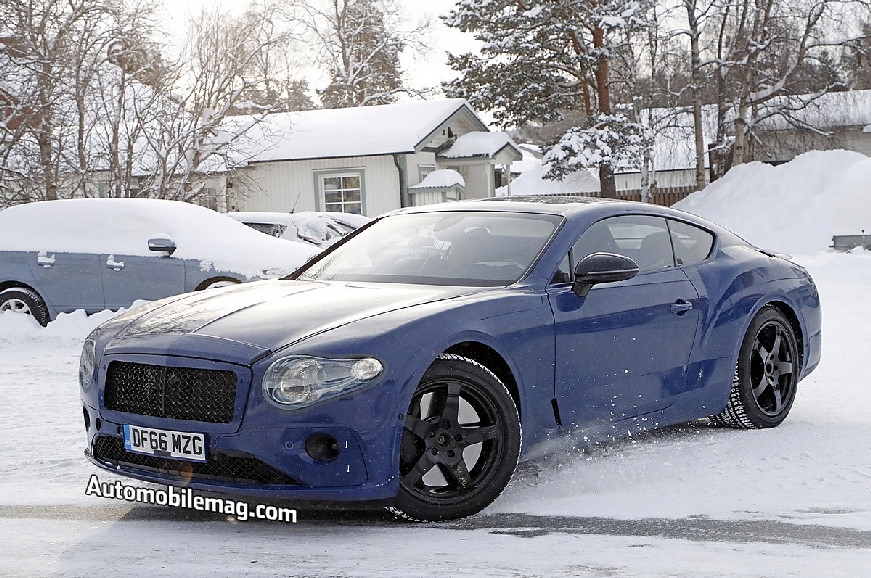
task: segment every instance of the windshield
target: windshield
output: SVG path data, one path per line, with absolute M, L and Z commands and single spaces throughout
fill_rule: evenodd
M 560 216 L 550 215 L 496 212 L 436 212 L 420 214 L 404 214 L 388 217 L 376 223 L 313 264 L 299 276 L 304 279 L 476 286 L 504 286 L 513 283 L 525 273 L 552 235 L 562 220 Z

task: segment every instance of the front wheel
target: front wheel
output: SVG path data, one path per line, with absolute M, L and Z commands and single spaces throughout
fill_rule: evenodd
M 42 327 L 46 326 L 50 320 L 49 311 L 42 299 L 37 293 L 27 288 L 21 287 L 13 287 L 0 292 L 0 312 L 11 311 L 19 312 L 33 316 Z
M 520 420 L 513 398 L 496 375 L 475 361 L 456 355 L 445 354 L 439 357 L 428 369 L 414 393 L 405 421 L 400 451 L 400 489 L 392 511 L 410 519 L 434 521 L 462 518 L 479 512 L 499 496 L 511 477 L 518 461 L 521 444 Z
M 742 429 L 768 428 L 777 426 L 785 419 L 791 408 L 796 394 L 800 362 L 795 334 L 790 322 L 781 312 L 771 306 L 761 310 L 751 323 L 741 345 L 729 402 L 725 410 L 713 419 L 720 424 Z

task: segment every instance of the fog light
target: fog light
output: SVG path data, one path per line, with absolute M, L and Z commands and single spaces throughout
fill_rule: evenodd
M 308 438 L 305 444 L 305 449 L 308 455 L 317 461 L 324 462 L 330 462 L 336 459 L 339 454 L 339 444 L 337 440 L 329 435 L 320 433 L 312 435 Z
M 84 422 L 86 431 L 88 431 L 90 426 L 90 417 L 88 412 L 86 408 L 83 405 L 83 410 Z

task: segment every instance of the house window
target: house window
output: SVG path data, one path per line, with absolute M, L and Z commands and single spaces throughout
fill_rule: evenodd
M 436 168 L 435 165 L 418 165 L 419 178 L 418 182 L 422 182 L 426 176 L 435 171 Z
M 321 175 L 320 180 L 320 193 L 323 207 L 325 211 L 363 214 L 362 187 L 362 172 Z

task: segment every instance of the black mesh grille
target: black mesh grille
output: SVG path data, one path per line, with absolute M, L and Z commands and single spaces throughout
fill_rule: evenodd
M 160 366 L 117 361 L 110 363 L 107 371 L 104 403 L 107 409 L 142 415 L 214 423 L 228 423 L 232 422 L 236 393 L 237 377 L 234 371 Z
M 96 459 L 114 464 L 128 465 L 184 480 L 191 479 L 203 479 L 267 485 L 299 485 L 295 479 L 249 455 L 240 456 L 224 454 L 220 452 L 212 452 L 207 463 L 168 459 L 159 457 L 134 453 L 126 451 L 123 439 L 106 436 L 99 436 L 94 443 L 93 455 Z

